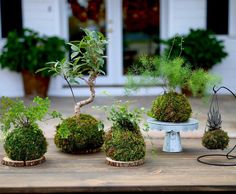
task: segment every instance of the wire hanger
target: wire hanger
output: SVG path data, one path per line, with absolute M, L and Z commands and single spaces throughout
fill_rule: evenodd
M 236 159 L 236 156 L 230 154 L 236 149 L 236 145 L 226 154 L 208 154 L 202 155 L 197 158 L 197 161 L 204 164 L 218 166 L 236 166 L 236 163 L 231 163 L 213 162 L 208 162 L 203 160 L 203 158 L 212 157 L 225 157 L 228 161 L 234 159 Z M 214 85 L 213 90 L 214 94 L 213 95 L 210 106 L 209 110 L 214 109 L 219 111 L 219 105 L 217 96 L 217 92 L 222 89 L 226 89 L 228 91 L 236 98 L 236 96 L 231 90 L 224 86 L 219 87 L 217 90 L 215 86 Z M 207 125 L 206 123 L 205 132 L 206 132 Z

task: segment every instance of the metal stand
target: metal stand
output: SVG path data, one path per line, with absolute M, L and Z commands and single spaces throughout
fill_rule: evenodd
M 226 154 L 208 154 L 202 155 L 197 158 L 197 161 L 204 164 L 216 166 L 236 166 L 236 162 L 230 162 L 234 159 L 236 159 L 236 156 L 230 154 L 236 149 L 236 145 Z M 210 109 L 217 110 L 219 113 L 219 107 L 217 95 L 217 92 L 222 89 L 226 89 L 228 91 L 236 98 L 236 95 L 228 88 L 224 86 L 222 86 L 217 89 L 216 90 L 216 86 L 213 87 L 213 92 L 214 92 L 209 110 L 210 111 L 212 110 Z M 225 162 L 220 162 L 220 160 L 212 161 L 213 158 L 220 159 L 221 157 L 221 161 L 223 159 L 225 159 Z M 206 126 L 207 128 L 207 123 Z M 220 116 L 220 113 L 219 114 Z M 210 159 L 212 160 L 209 160 Z
M 190 118 L 187 122 L 178 123 L 166 122 L 162 122 L 157 120 L 153 118 L 151 118 L 147 120 L 148 126 L 149 124 L 150 129 L 162 131 L 165 131 L 165 137 L 163 147 L 163 151 L 166 152 L 181 152 L 182 150 L 181 142 L 180 131 L 189 131 L 196 130 L 198 127 L 198 121 L 195 119 Z
M 181 152 L 182 150 L 180 135 L 180 132 L 170 131 L 165 133 L 165 137 L 163 147 L 163 151 L 166 152 Z

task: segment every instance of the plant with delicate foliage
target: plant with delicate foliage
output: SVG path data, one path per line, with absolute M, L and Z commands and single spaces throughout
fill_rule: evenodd
M 178 56 L 174 58 L 170 58 L 173 47 L 173 45 L 168 53 L 160 56 L 145 56 L 145 55 L 140 58 L 140 63 L 134 65 L 130 72 L 127 80 L 126 89 L 129 92 L 134 90 L 138 90 L 141 86 L 150 85 L 160 85 L 163 87 L 164 93 L 163 95 L 157 97 L 153 102 L 151 110 L 148 113 L 148 115 L 161 121 L 172 122 L 184 122 L 188 120 L 191 115 L 192 110 L 189 102 L 187 98 L 183 94 L 179 94 L 178 90 L 183 87 L 190 88 L 194 95 L 198 95 L 199 93 L 205 95 L 207 92 L 209 87 L 218 82 L 219 78 L 210 74 L 202 69 L 192 70 L 190 65 L 186 65 L 184 60 L 181 56 L 182 49 L 182 41 L 180 45 L 180 52 Z M 135 76 L 139 74 L 139 77 Z
M 24 161 L 37 159 L 41 157 L 46 153 L 47 149 L 47 142 L 44 136 L 42 131 L 39 127 L 38 122 L 43 120 L 47 113 L 54 118 L 62 116 L 58 112 L 54 111 L 49 114 L 48 111 L 50 106 L 50 102 L 48 98 L 43 99 L 39 97 L 35 97 L 32 104 L 28 106 L 25 106 L 23 101 L 18 99 L 14 100 L 7 97 L 2 97 L 0 105 L 0 128 L 3 134 L 4 138 L 4 148 L 6 153 L 10 159 L 15 160 L 19 160 Z

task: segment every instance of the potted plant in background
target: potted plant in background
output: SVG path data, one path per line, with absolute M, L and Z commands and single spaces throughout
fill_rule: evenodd
M 44 155 L 47 150 L 47 142 L 42 130 L 39 128 L 38 121 L 42 121 L 42 120 L 47 113 L 50 106 L 50 102 L 48 98 L 43 99 L 39 97 L 35 97 L 33 101 L 35 103 L 29 106 L 25 106 L 23 101 L 18 99 L 17 100 L 13 100 L 7 97 L 2 97 L 0 107 L 0 128 L 4 137 L 4 149 L 6 153 L 7 157 L 3 157 L 2 164 L 10 166 L 17 166 L 15 167 L 24 166 L 30 166 L 34 165 L 39 164 L 45 161 Z M 59 116 L 59 114 L 55 112 L 51 112 L 53 117 Z
M 68 43 L 71 47 L 72 51 L 69 59 L 64 58 L 63 60 L 49 63 L 51 66 L 40 69 L 39 71 L 45 71 L 52 72 L 56 75 L 62 75 L 68 84 L 70 88 L 75 104 L 75 115 L 71 117 L 64 119 L 61 124 L 58 124 L 54 140 L 56 145 L 61 151 L 69 153 L 90 153 L 94 152 L 99 151 L 104 141 L 104 137 L 103 124 L 91 115 L 81 113 L 81 108 L 86 105 L 94 101 L 95 95 L 95 83 L 96 79 L 99 75 L 104 73 L 102 70 L 104 63 L 104 54 L 107 41 L 101 32 L 91 31 L 87 29 L 83 29 L 85 34 L 83 38 L 79 41 L 73 43 Z M 90 91 L 90 96 L 86 99 L 78 102 L 75 98 L 71 84 L 72 83 L 78 84 L 79 79 L 86 83 Z
M 143 164 L 144 162 L 146 151 L 146 145 L 140 129 L 141 118 L 144 111 L 143 109 L 139 109 L 129 110 L 129 102 L 122 103 L 120 100 L 110 107 L 104 106 L 103 109 L 108 112 L 107 118 L 112 122 L 112 126 L 106 133 L 103 148 L 106 154 L 106 162 L 110 165 L 119 167 L 136 166 Z
M 16 33 L 18 32 L 13 31 L 8 34 L 6 42 L 2 50 L 0 57 L 0 62 L 1 68 L 7 68 L 12 71 L 21 72 L 22 74 L 24 86 L 25 95 L 38 95 L 42 97 L 46 97 L 47 95 L 48 88 L 51 74 L 47 72 L 42 72 L 36 75 L 35 72 L 37 69 L 44 67 L 46 62 L 58 59 L 62 59 L 64 57 L 66 49 L 64 40 L 58 37 L 54 36 L 49 37 L 45 36 L 41 36 L 36 32 L 30 29 L 23 29 L 22 32 Z
M 180 52 L 186 63 L 189 64 L 192 70 L 198 69 L 200 68 L 208 71 L 209 70 L 213 68 L 213 66 L 221 62 L 228 55 L 226 51 L 225 50 L 224 43 L 223 41 L 218 39 L 214 33 L 208 30 L 202 29 L 190 29 L 189 33 L 180 37 L 179 38 L 175 36 L 167 40 L 163 40 L 160 42 L 166 45 L 167 45 L 165 52 L 167 52 L 167 54 L 172 47 L 172 53 L 171 57 L 174 58 L 178 56 Z M 183 50 L 179 45 L 181 43 L 184 48 Z M 177 42 L 173 45 L 173 41 Z

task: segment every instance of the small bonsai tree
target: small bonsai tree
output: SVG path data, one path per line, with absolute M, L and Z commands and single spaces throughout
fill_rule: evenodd
M 142 164 L 145 157 L 146 147 L 144 139 L 141 133 L 140 126 L 142 113 L 145 112 L 141 109 L 129 110 L 129 102 L 122 103 L 120 100 L 110 107 L 103 107 L 108 113 L 107 117 L 112 123 L 111 129 L 106 133 L 105 137 L 105 141 L 103 147 L 106 153 L 106 156 L 111 159 L 116 161 L 131 162 L 135 162 L 129 165 L 138 165 Z M 108 160 L 108 164 L 117 165 L 110 161 L 110 163 Z
M 81 108 L 86 105 L 94 101 L 95 95 L 95 84 L 96 78 L 101 74 L 105 74 L 102 70 L 104 63 L 104 57 L 105 47 L 107 42 L 105 38 L 101 32 L 91 31 L 87 29 L 83 29 L 85 36 L 79 41 L 75 41 L 72 43 L 68 43 L 71 47 L 72 51 L 70 55 L 70 59 L 64 58 L 63 60 L 54 62 L 49 62 L 52 66 L 41 69 L 39 71 L 47 70 L 54 73 L 54 75 L 62 75 L 68 84 L 70 88 L 75 104 L 75 109 L 74 107 L 75 114 L 74 116 L 66 119 L 59 125 L 58 124 L 55 139 L 55 143 L 62 151 L 72 153 L 84 153 L 98 151 L 104 142 L 103 138 L 104 134 L 103 127 L 102 123 L 98 121 L 90 115 L 84 114 L 81 113 Z M 77 102 L 72 88 L 71 83 L 77 84 L 80 79 L 85 82 L 89 88 L 90 92 L 89 98 Z
M 190 65 L 186 65 L 184 59 L 180 57 L 182 52 L 180 52 L 178 57 L 174 58 L 170 58 L 173 47 L 169 50 L 169 53 L 161 56 L 157 56 L 151 57 L 144 56 L 140 58 L 140 63 L 132 68 L 129 77 L 128 75 L 127 83 L 126 87 L 127 91 L 133 90 L 137 90 L 141 86 L 146 84 L 150 84 L 154 85 L 157 84 L 161 84 L 164 90 L 164 94 L 156 98 L 153 102 L 152 107 L 148 114 L 148 115 L 161 121 L 172 122 L 184 122 L 188 120 L 191 115 L 192 110 L 189 102 L 185 95 L 179 93 L 178 90 L 179 88 L 184 87 L 190 88 L 194 95 L 202 94 L 206 94 L 209 87 L 216 83 L 219 78 L 210 74 L 202 69 L 192 70 Z M 135 77 L 135 74 L 139 74 L 140 78 Z M 180 44 L 181 51 L 183 51 L 182 44 Z
M 47 142 L 41 129 L 39 128 L 38 121 L 42 121 L 45 115 L 48 114 L 48 110 L 50 106 L 50 102 L 48 98 L 43 99 L 36 96 L 33 101 L 35 103 L 29 106 L 25 106 L 23 101 L 18 99 L 17 100 L 13 100 L 7 97 L 2 97 L 0 107 L 1 105 L 0 114 L 0 128 L 4 137 L 4 148 L 7 155 L 10 159 L 18 161 L 25 161 L 38 159 L 42 157 L 46 153 L 47 149 Z M 51 113 L 51 116 L 56 117 L 60 115 L 55 111 Z

